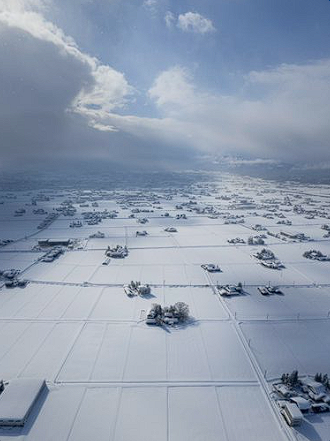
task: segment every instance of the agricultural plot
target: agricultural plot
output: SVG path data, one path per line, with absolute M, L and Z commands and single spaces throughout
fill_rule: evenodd
M 6 441 L 11 440 L 14 435 L 16 439 L 27 441 L 39 439 L 47 432 L 51 441 L 55 440 L 52 434 L 56 434 L 56 441 L 89 441 L 97 435 L 98 441 L 122 441 L 130 439 L 154 441 L 155 433 L 159 433 L 157 439 L 164 441 L 168 439 L 186 441 L 206 436 L 208 440 L 217 441 L 221 435 L 230 441 L 240 441 L 243 434 L 246 441 L 261 439 L 268 441 L 281 441 L 285 439 L 258 387 L 245 386 L 232 388 L 226 387 L 114 387 L 58 387 L 50 386 L 41 396 L 42 405 L 34 410 L 28 423 L 23 429 L 14 429 L 9 432 L 5 429 L 0 429 L 0 437 Z M 229 409 L 239 409 L 241 424 L 237 426 L 237 419 Z M 144 421 L 148 417 L 148 424 Z
M 62 368 L 58 376 L 58 381 L 65 382 L 77 381 L 84 382 L 88 381 L 97 382 L 125 380 L 131 382 L 140 381 L 152 377 L 153 381 L 236 381 L 252 381 L 256 380 L 249 362 L 234 330 L 230 323 L 222 322 L 200 322 L 180 329 L 150 328 L 143 324 L 137 325 L 120 323 L 97 323 L 87 324 L 82 330 L 80 335 Z M 214 332 L 217 332 L 218 338 L 214 339 Z
M 200 265 L 204 263 L 214 262 L 220 265 L 241 264 L 246 264 L 251 263 L 251 259 L 245 248 L 241 247 L 230 246 L 228 243 L 227 245 L 219 247 L 209 246 L 211 247 L 201 246 L 203 247 L 186 248 L 182 248 L 183 251 L 188 262 L 194 264 L 198 264 Z
M 330 268 L 330 262 L 323 262 L 313 261 L 311 262 L 298 263 L 292 264 L 292 268 L 298 273 L 304 276 L 308 280 L 309 284 L 329 284 L 328 272 Z
M 32 376 L 38 378 L 42 377 L 48 380 L 53 381 L 70 347 L 73 343 L 80 326 L 77 322 L 72 324 L 62 323 L 59 324 L 46 322 L 38 322 L 32 323 L 19 321 L 17 322 L 10 322 L 3 325 L 1 333 L 6 340 L 1 349 L 0 356 L 0 369 L 4 378 L 8 378 Z
M 327 372 L 329 365 L 330 337 L 330 319 L 316 320 L 301 320 L 273 322 L 269 323 L 267 321 L 257 322 L 242 322 L 241 327 L 247 339 L 250 343 L 251 349 L 268 379 L 280 377 L 283 372 L 292 372 L 295 368 L 303 375 L 312 375 L 316 372 Z
M 163 248 L 176 247 L 177 243 L 174 236 L 166 232 L 158 230 L 160 228 L 149 228 L 149 226 L 143 226 L 141 227 L 137 226 L 134 231 L 130 231 L 131 235 L 127 239 L 127 245 L 131 250 L 131 248 L 138 249 L 142 249 L 153 248 L 151 249 Z M 146 230 L 148 233 L 148 235 L 143 237 L 136 237 L 136 231 L 140 230 Z
M 330 292 L 329 288 L 312 287 L 289 287 L 285 286 L 281 288 L 283 295 L 274 294 L 266 296 L 261 295 L 256 286 L 244 286 L 245 291 L 243 295 L 224 298 L 226 304 L 238 319 L 254 319 L 271 320 L 305 318 L 326 318 L 330 310 Z
M 72 264 L 62 264 L 61 261 L 62 255 L 58 259 L 54 260 L 51 265 L 48 263 L 41 262 L 31 268 L 24 273 L 24 277 L 27 279 L 43 281 L 48 282 L 63 282 L 70 273 L 76 269 L 76 265 Z
M 6 238 L 14 240 L 22 239 L 36 233 L 37 227 L 40 223 L 40 219 L 22 220 L 24 219 L 15 220 L 15 218 L 10 219 L 6 220 L 1 220 L 4 218 L 1 218 L 0 223 L 1 238 Z
M 213 283 L 226 284 L 234 284 L 240 281 L 245 285 L 261 285 L 269 283 L 273 285 L 283 285 L 306 284 L 310 283 L 308 279 L 300 272 L 295 270 L 295 268 L 289 266 L 281 270 L 275 270 L 263 267 L 260 263 L 253 261 L 251 263 L 245 264 L 228 265 L 224 264 L 221 265 L 222 272 L 210 274 L 210 278 Z
M 34 252 L 10 252 L 6 253 L 0 253 L 0 269 L 4 269 L 4 270 L 8 269 L 13 268 L 20 270 L 24 270 L 33 264 L 37 262 L 39 257 L 40 258 L 44 253 Z

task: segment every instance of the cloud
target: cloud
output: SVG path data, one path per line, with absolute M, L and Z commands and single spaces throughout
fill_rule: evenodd
M 122 108 L 126 104 L 128 95 L 133 94 L 134 90 L 128 83 L 123 74 L 115 70 L 109 66 L 101 63 L 94 57 L 81 51 L 73 39 L 65 34 L 62 30 L 44 18 L 40 11 L 44 9 L 49 2 L 41 0 L 0 0 L 0 25 L 18 29 L 41 41 L 52 43 L 58 50 L 62 56 L 74 59 L 86 66 L 90 73 L 90 81 L 86 82 L 72 102 L 70 107 L 73 112 L 87 115 L 86 109 L 92 106 L 101 110 L 108 111 L 118 108 Z M 98 124 L 94 128 L 100 128 Z
M 41 11 L 45 10 L 48 6 L 50 2 L 50 0 L 0 0 L 0 10 L 3 11 L 12 11 L 21 12 L 31 10 L 37 10 Z
M 0 137 L 1 168 L 14 169 L 18 167 L 43 163 L 53 164 L 57 162 L 101 160 L 105 164 L 110 162 L 120 166 L 146 168 L 162 168 L 170 167 L 182 161 L 186 164 L 192 151 L 186 146 L 177 144 L 175 124 L 169 124 L 167 119 L 137 117 L 133 115 L 123 116 L 116 113 L 124 108 L 130 101 L 130 97 L 135 91 L 130 85 L 123 74 L 81 50 L 72 38 L 64 33 L 61 29 L 45 19 L 43 13 L 50 5 L 49 1 L 25 0 L 0 0 L 0 57 L 1 61 L 0 78 Z M 159 134 L 167 131 L 168 135 L 159 140 Z
M 94 59 L 91 64 L 93 79 L 94 77 L 94 83 L 88 87 L 83 87 L 72 103 L 72 110 L 84 114 L 90 106 L 103 111 L 109 111 L 123 107 L 127 102 L 126 97 L 132 94 L 134 89 L 127 82 L 123 74 L 115 70 L 108 66 L 100 64 L 96 61 Z
M 299 164 L 299 165 L 293 168 L 293 170 L 309 171 L 326 170 L 330 170 L 330 163 L 329 161 L 327 162 L 323 162 L 303 164 Z
M 148 118 L 135 115 L 119 115 L 109 112 L 100 113 L 90 108 L 90 119 L 100 119 L 100 123 L 116 127 L 121 131 L 130 134 L 138 139 L 157 145 L 164 153 L 169 146 L 177 149 L 178 154 L 188 148 L 192 155 L 204 154 L 219 155 L 240 155 L 258 163 L 276 164 L 280 161 L 295 163 L 307 161 L 316 162 L 329 159 L 330 128 L 328 122 L 330 111 L 330 91 L 328 86 L 330 79 L 330 60 L 322 60 L 303 65 L 282 65 L 277 68 L 251 72 L 242 78 L 242 87 L 240 93 L 229 95 L 216 94 L 199 88 L 194 82 L 193 76 L 188 69 L 181 66 L 174 66 L 160 73 L 148 91 L 148 97 L 155 105 L 158 111 L 158 117 Z
M 110 108 L 84 105 L 80 113 L 72 104 L 85 88 L 94 90 L 94 79 L 89 65 L 58 50 L 57 46 L 49 42 L 38 39 L 19 29 L 0 26 L 0 58 L 3 62 L 0 71 L 0 127 L 1 139 L 0 148 L 2 168 L 14 170 L 18 167 L 43 163 L 54 164 L 58 161 L 80 161 L 101 160 L 104 164 L 111 162 L 120 166 L 147 168 L 152 167 L 160 168 L 170 166 L 169 162 L 182 161 L 182 155 L 173 142 L 164 150 L 158 139 L 159 134 L 166 130 L 166 121 L 148 119 L 117 115 L 114 110 L 108 111 L 113 107 L 112 100 Z
M 303 64 L 284 64 L 273 68 L 250 72 L 241 77 L 241 85 L 236 92 L 229 95 L 200 88 L 187 67 L 175 65 L 159 73 L 145 95 L 149 109 L 154 111 L 154 117 L 145 117 L 141 112 L 129 114 L 131 100 L 136 92 L 123 74 L 81 50 L 73 39 L 52 23 L 46 20 L 43 14 L 51 4 L 48 0 L 0 0 L 0 86 L 0 125 L 2 162 L 10 159 L 14 163 L 46 157 L 100 158 L 128 164 L 167 164 L 171 160 L 186 164 L 188 159 L 200 154 L 221 155 L 228 154 L 282 161 L 318 163 L 329 163 L 330 128 L 328 123 L 330 111 L 330 60 L 326 59 Z
M 330 60 L 321 60 L 302 65 L 282 65 L 277 68 L 251 72 L 243 78 L 244 83 L 243 92 L 231 95 L 222 95 L 200 90 L 193 82 L 192 77 L 186 69 L 176 66 L 159 74 L 149 91 L 150 98 L 154 100 L 163 117 L 175 121 L 175 130 L 179 139 L 185 139 L 194 149 L 215 153 L 239 153 L 251 156 L 293 161 L 318 161 L 322 158 L 329 158 L 330 128 L 328 122 L 330 111 Z
M 171 11 L 167 11 L 164 18 L 166 25 L 168 28 L 172 28 L 174 23 L 176 20 L 175 16 Z
M 79 160 L 95 158 L 113 162 L 118 164 L 148 166 L 155 161 L 160 165 L 159 157 L 162 152 L 153 152 L 154 146 L 143 135 L 140 140 L 126 131 L 119 132 L 114 123 L 120 122 L 123 128 L 122 119 L 111 113 L 124 108 L 134 90 L 128 83 L 123 74 L 80 50 L 76 43 L 59 28 L 45 19 L 42 13 L 49 4 L 41 1 L 8 1 L 0 0 L 0 57 L 1 61 L 0 78 L 0 102 L 1 164 L 3 168 L 10 164 L 16 166 L 40 162 L 44 160 L 52 162 L 57 158 Z M 169 147 L 168 155 L 163 152 L 165 161 L 168 156 L 175 156 Z
M 187 105 L 195 101 L 195 89 L 191 81 L 191 76 L 188 70 L 180 66 L 174 66 L 166 71 L 162 72 L 156 79 L 153 85 L 148 92 L 149 96 L 154 100 L 159 107 L 176 104 L 180 106 Z
M 243 165 L 246 166 L 267 165 L 278 165 L 281 163 L 277 160 L 271 159 L 258 158 L 250 159 L 237 158 L 233 157 L 228 157 L 230 158 L 221 158 L 221 163 L 225 163 L 226 165 L 233 166 L 239 166 Z
M 152 16 L 156 15 L 158 7 L 158 0 L 144 0 L 143 3 L 143 7 L 151 13 Z
M 213 25 L 211 20 L 202 16 L 201 14 L 194 12 L 186 12 L 188 13 L 178 15 L 177 27 L 184 31 L 189 32 L 193 32 L 203 34 L 216 31 Z

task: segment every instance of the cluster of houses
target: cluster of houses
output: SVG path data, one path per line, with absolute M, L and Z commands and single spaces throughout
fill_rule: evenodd
M 165 324 L 166 325 L 173 325 L 186 322 L 189 317 L 189 307 L 186 303 L 182 302 L 178 302 L 173 305 L 163 307 L 159 304 L 153 304 L 146 314 L 146 318 L 145 322 L 149 325 L 156 325 L 160 326 Z
M 249 236 L 248 240 L 248 244 L 251 245 L 263 245 L 265 244 L 265 240 L 263 240 L 267 237 L 263 234 L 261 235 Z
M 212 272 L 210 273 L 217 272 L 221 272 L 221 268 L 218 265 L 210 263 L 211 264 L 202 264 L 201 267 L 203 269 L 207 271 L 208 272 Z
M 283 263 L 279 261 L 271 250 L 264 248 L 262 250 L 253 254 L 253 256 L 257 259 L 258 259 L 259 263 L 264 266 L 271 269 L 280 269 L 284 268 L 284 267 Z
M 59 246 L 55 246 L 50 250 L 40 259 L 42 262 L 46 262 L 48 263 L 52 262 L 56 259 L 62 254 L 64 253 L 64 251 L 63 247 Z
M 267 228 L 260 224 L 256 224 L 250 227 L 252 228 L 252 229 L 256 231 L 266 231 L 267 229 Z
M 177 232 L 177 229 L 174 227 L 171 226 L 164 229 L 165 232 L 169 232 L 172 233 Z
M 292 221 L 291 221 L 287 219 L 282 219 L 284 220 L 280 220 L 276 223 L 282 225 L 290 225 L 288 226 L 292 225 Z
M 96 238 L 103 239 L 105 237 L 105 233 L 98 231 L 97 232 L 90 235 L 89 238 Z
M 33 214 L 42 215 L 44 215 L 49 214 L 42 208 L 36 208 L 38 209 L 33 209 Z
M 147 209 L 143 208 L 145 209 L 139 208 L 133 208 L 131 211 L 131 213 L 137 214 L 140 213 L 152 213 L 155 211 L 153 210 Z
M 87 211 L 82 213 L 83 218 L 87 224 L 88 225 L 97 225 L 102 222 L 103 219 L 112 219 L 117 217 L 119 212 L 115 211 L 111 211 L 105 210 L 103 211 Z
M 7 270 L 0 270 L 0 275 L 3 279 L 7 279 L 10 280 L 15 278 L 16 277 L 17 277 L 20 272 L 20 270 L 14 269 L 11 269 Z
M 24 213 L 25 215 L 26 211 L 24 208 L 20 208 L 16 210 L 15 211 L 14 216 L 16 217 L 23 216 Z
M 274 294 L 283 295 L 283 292 L 279 287 L 270 285 L 264 285 L 266 286 L 261 286 L 257 287 L 258 291 L 263 295 L 267 295 L 266 296 Z
M 21 279 L 16 278 L 9 280 L 5 280 L 5 284 L 6 288 L 12 288 L 17 287 L 24 288 L 28 283 L 29 282 L 25 279 Z
M 0 242 L 0 247 L 6 246 L 7 245 L 12 242 L 14 241 L 10 239 L 1 239 Z
M 225 219 L 224 224 L 228 225 L 231 224 L 241 224 L 245 223 L 245 222 L 244 218 L 240 218 L 233 216 L 228 217 L 230 218 Z
M 302 232 L 297 232 L 281 231 L 280 234 L 282 240 L 284 239 L 294 241 L 304 242 L 305 241 L 311 241 L 311 238 L 307 236 Z
M 55 209 L 58 213 L 59 212 L 65 216 L 73 216 L 76 214 L 77 210 L 73 205 L 71 200 L 66 200 L 61 203 L 60 206 Z
M 303 421 L 303 414 L 329 412 L 330 410 L 330 383 L 327 374 L 316 374 L 313 379 L 311 376 L 299 377 L 298 371 L 294 371 L 290 374 L 283 374 L 280 381 L 273 383 L 273 396 L 281 410 L 283 417 L 290 426 L 300 425 Z
M 112 258 L 124 258 L 128 256 L 128 251 L 127 246 L 115 245 L 117 246 L 111 247 L 109 245 L 105 253 L 106 256 Z
M 8 270 L 0 270 L 0 277 L 7 289 L 8 288 L 20 287 L 24 287 L 27 285 L 28 281 L 24 279 L 19 279 L 18 277 L 20 273 L 20 270 L 14 269 L 10 269 Z
M 326 231 L 326 233 L 322 236 L 325 238 L 326 238 L 330 237 L 330 226 L 327 224 L 323 224 L 321 227 L 321 229 Z
M 65 247 L 72 248 L 76 242 L 71 239 L 62 239 L 58 238 L 60 239 L 42 239 L 38 240 L 38 245 L 37 249 L 42 249 L 54 247 Z
M 73 228 L 79 227 L 78 228 L 82 227 L 83 224 L 82 223 L 80 220 L 76 220 L 72 221 L 69 225 L 72 229 Z
M 237 237 L 236 238 L 228 239 L 227 242 L 231 244 L 245 244 L 245 240 L 241 238 Z
M 270 249 L 264 248 L 262 250 L 257 252 L 252 255 L 259 260 L 263 260 L 264 261 L 269 260 L 273 260 L 275 259 L 275 255 L 274 254 Z
M 129 297 L 138 296 L 143 296 L 150 295 L 151 293 L 151 289 L 149 285 L 147 284 L 141 284 L 141 282 L 137 281 L 131 281 L 130 284 L 126 285 L 123 286 L 125 292 Z
M 314 250 L 309 250 L 304 252 L 303 255 L 303 257 L 313 260 L 324 261 L 330 261 L 330 257 L 329 255 L 325 255 L 320 251 L 316 250 L 312 249 Z
M 47 228 L 50 224 L 56 220 L 58 216 L 58 214 L 54 213 L 49 213 L 46 218 L 39 224 L 37 228 L 39 229 L 43 229 Z
M 238 295 L 242 293 L 243 293 L 243 288 L 242 283 L 239 282 L 237 285 L 218 285 L 217 288 L 218 293 L 222 296 L 229 296 Z

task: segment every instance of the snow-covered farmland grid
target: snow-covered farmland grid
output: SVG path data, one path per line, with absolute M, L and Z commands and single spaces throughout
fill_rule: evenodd
M 45 378 L 48 387 L 39 398 L 25 426 L 20 429 L 0 429 L 0 440 L 39 441 L 113 441 L 140 440 L 189 441 L 216 440 L 237 441 L 328 440 L 330 418 L 326 413 L 318 420 L 307 416 L 299 430 L 289 429 L 270 396 L 271 382 L 285 372 L 298 369 L 301 374 L 330 373 L 330 262 L 311 261 L 303 257 L 304 250 L 316 249 L 330 255 L 330 242 L 321 226 L 326 223 L 329 209 L 323 188 L 313 208 L 315 215 L 312 220 L 291 207 L 296 203 L 310 209 L 308 199 L 309 186 L 285 187 L 275 184 L 228 176 L 214 183 L 188 187 L 183 190 L 137 192 L 123 191 L 104 193 L 66 190 L 58 197 L 55 191 L 43 191 L 49 200 L 35 193 L 16 192 L 16 200 L 2 192 L 0 210 L 1 239 L 13 239 L 11 243 L 0 248 L 0 269 L 18 269 L 29 282 L 25 288 L 6 288 L 1 279 L 0 300 L 0 376 L 6 380 L 17 378 Z M 146 325 L 144 318 L 152 303 L 167 305 L 182 301 L 189 305 L 191 319 L 181 327 L 155 327 Z M 280 270 L 265 269 L 253 255 L 261 246 L 248 244 L 248 238 L 265 232 L 265 247 L 270 248 L 285 267 Z M 41 261 L 46 251 L 37 246 L 39 240 L 72 238 L 75 244 L 52 262 Z M 62 213 L 45 228 L 37 228 L 47 214 L 34 214 L 31 199 L 37 197 L 37 207 L 52 213 L 68 198 L 77 211 L 72 218 Z M 151 295 L 130 298 L 124 293 L 123 285 L 135 279 L 151 285 Z M 109 265 L 103 265 L 106 247 L 117 245 L 128 246 L 129 254 L 125 259 L 110 259 Z M 235 284 L 242 281 L 244 292 L 239 296 L 224 298 L 219 296 L 215 285 Z M 97 225 L 88 225 L 84 211 L 105 211 L 116 211 L 116 218 L 107 218 Z M 281 286 L 283 295 L 262 296 L 257 287 L 266 284 Z M 276 234 L 282 231 L 306 234 L 312 241 L 295 241 Z M 206 262 L 220 265 L 221 272 L 208 273 L 200 266 Z M 242 208 L 245 198 L 252 198 L 255 208 Z M 20 207 L 27 207 L 23 216 L 13 215 Z M 242 238 L 244 243 L 230 244 L 227 239 Z M 69 227 L 73 220 L 82 222 L 82 227 Z M 283 215 L 292 225 L 278 224 Z M 147 230 L 147 236 L 136 236 L 137 230 Z M 141 225 L 135 219 L 147 217 L 149 221 Z M 255 231 L 255 224 L 263 225 L 267 230 Z M 137 206 L 141 212 L 129 217 Z M 88 237 L 98 232 L 105 237 Z M 176 232 L 164 231 L 174 225 Z M 96 199 L 100 208 L 92 208 Z M 188 219 L 175 217 L 184 213 Z

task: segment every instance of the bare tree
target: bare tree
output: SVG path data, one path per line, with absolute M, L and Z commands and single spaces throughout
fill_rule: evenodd
M 189 307 L 186 303 L 182 302 L 178 302 L 174 304 L 175 312 L 176 316 L 179 320 L 180 321 L 186 321 L 189 316 Z

